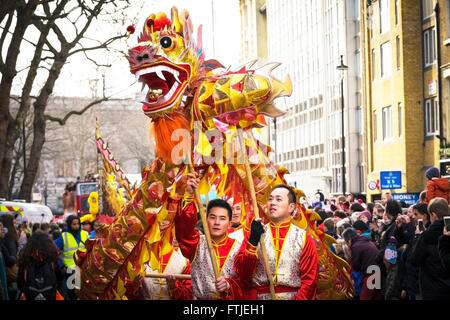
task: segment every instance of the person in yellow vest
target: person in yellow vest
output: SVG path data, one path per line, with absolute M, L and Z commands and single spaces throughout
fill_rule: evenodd
M 66 220 L 67 228 L 55 241 L 56 246 L 59 248 L 61 254 L 59 263 L 61 268 L 65 271 L 65 278 L 59 289 L 65 300 L 76 300 L 77 298 L 74 288 L 67 287 L 71 277 L 76 268 L 74 257 L 75 252 L 78 250 L 82 251 L 85 250 L 85 241 L 89 238 L 89 234 L 81 228 L 80 218 L 74 215 L 70 215 Z

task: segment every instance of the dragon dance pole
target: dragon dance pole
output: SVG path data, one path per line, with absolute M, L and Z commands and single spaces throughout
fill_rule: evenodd
M 156 273 L 154 274 L 146 274 L 145 277 L 150 278 L 166 278 L 170 275 L 166 274 Z M 191 275 L 187 274 L 174 274 L 175 278 L 175 279 L 182 280 L 191 280 Z
M 194 188 L 194 193 L 196 200 L 197 204 L 199 208 L 201 219 L 208 248 L 212 265 L 213 266 L 214 274 L 216 279 L 220 276 L 218 268 L 217 261 L 214 249 L 212 245 L 211 235 L 210 234 L 207 222 L 206 214 L 203 205 L 200 194 L 197 188 Z M 190 156 L 190 153 L 189 155 L 189 160 L 190 160 L 188 165 L 190 173 L 195 173 Z
M 252 200 L 252 204 L 254 211 L 254 215 L 255 219 L 259 218 L 259 211 L 257 203 L 255 190 L 250 166 L 246 151 L 245 142 L 242 132 L 242 128 L 238 128 L 237 130 L 239 138 L 241 149 L 243 151 L 245 168 L 246 172 L 246 177 L 248 182 Z M 272 275 L 269 263 L 263 235 L 261 235 L 260 241 L 262 254 L 264 265 L 269 283 L 269 286 L 272 299 L 275 300 L 276 298 Z

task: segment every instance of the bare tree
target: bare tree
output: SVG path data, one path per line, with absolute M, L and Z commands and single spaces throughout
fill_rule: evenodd
M 7 150 L 13 150 L 22 132 L 25 116 L 32 110 L 33 131 L 32 140 L 19 196 L 30 202 L 32 189 L 37 173 L 45 138 L 47 121 L 56 121 L 63 126 L 69 117 L 81 114 L 93 106 L 110 98 L 108 95 L 93 100 L 80 110 L 71 112 L 59 118 L 46 114 L 46 108 L 53 91 L 56 82 L 69 58 L 78 54 L 83 54 L 87 60 L 101 67 L 107 66 L 90 57 L 88 53 L 100 50 L 111 50 L 111 45 L 116 41 L 125 36 L 124 33 L 105 38 L 93 39 L 88 36 L 88 31 L 95 20 L 102 17 L 102 12 L 111 17 L 118 18 L 113 15 L 119 13 L 129 6 L 129 0 L 3 0 L 0 5 L 0 24 L 2 31 L 0 38 L 0 47 L 5 47 L 5 42 L 9 41 L 5 59 L 0 53 L 0 70 L 2 77 L 0 84 L 0 196 L 7 196 L 11 177 L 14 153 Z M 10 100 L 13 81 L 19 72 L 27 72 L 21 91 L 18 110 L 15 114 L 10 109 Z M 19 69 L 17 62 L 21 52 L 20 48 L 25 45 L 32 50 L 33 55 L 28 66 L 24 70 Z M 25 31 L 31 27 L 35 28 L 39 35 L 36 41 L 25 39 Z M 37 79 L 39 75 L 45 79 L 41 84 Z M 32 96 L 32 91 L 38 88 L 36 96 Z

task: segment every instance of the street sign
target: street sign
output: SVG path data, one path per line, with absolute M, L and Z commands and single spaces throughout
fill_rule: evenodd
M 402 187 L 401 175 L 401 171 L 380 171 L 380 187 L 382 190 L 385 189 L 401 189 Z
M 377 187 L 377 183 L 374 181 L 370 181 L 368 184 L 369 191 L 370 190 L 375 190 Z
M 399 201 L 403 201 L 409 205 L 411 205 L 416 204 L 419 199 L 419 193 L 401 193 L 395 194 L 397 193 L 392 193 L 392 199 Z

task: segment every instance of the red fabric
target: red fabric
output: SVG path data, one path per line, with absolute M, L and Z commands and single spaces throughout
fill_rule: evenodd
M 450 202 L 450 189 L 449 180 L 446 178 L 436 178 L 432 179 L 427 182 L 426 201 L 427 205 L 433 198 L 439 197 L 443 198 Z
M 366 276 L 363 280 L 363 283 L 360 295 L 360 300 L 382 300 L 381 290 L 377 289 L 369 289 L 367 286 L 367 281 L 369 277 L 370 276 Z
M 305 243 L 302 252 L 299 266 L 301 281 L 301 286 L 298 290 L 296 300 L 314 300 L 316 296 L 319 272 L 318 256 L 314 240 L 309 234 L 306 234 Z M 256 296 L 258 288 L 251 288 L 251 279 L 253 278 L 256 267 L 257 260 L 257 256 L 249 252 L 253 247 L 245 240 L 246 250 L 240 250 L 235 260 L 235 269 L 241 280 L 246 286 L 245 299 L 252 300 L 256 299 Z M 280 249 L 289 229 L 290 222 L 281 224 L 278 228 L 279 234 L 278 245 Z M 272 238 L 276 235 L 276 226 L 270 225 Z M 277 292 L 277 287 L 275 287 L 275 291 Z
M 185 204 L 184 208 L 178 205 L 178 210 L 175 219 L 175 232 L 182 254 L 192 262 L 195 257 L 200 238 L 199 232 L 195 228 L 197 221 L 197 209 L 193 202 Z M 215 251 L 216 257 L 219 261 L 219 268 L 222 269 L 225 263 L 232 263 L 234 262 L 227 259 L 230 252 L 236 240 L 228 237 L 218 243 L 213 243 L 213 247 Z M 225 300 L 239 300 L 243 299 L 243 292 L 240 286 L 240 282 L 238 279 L 226 278 L 226 279 L 230 286 L 229 290 L 221 293 L 221 298 Z
M 178 211 L 176 216 L 174 220 L 175 224 L 175 235 L 177 240 L 179 244 L 180 249 L 184 257 L 185 257 L 192 262 L 194 260 L 197 247 L 199 242 L 200 236 L 198 232 L 195 228 L 197 221 L 197 209 L 193 203 L 188 203 L 183 210 L 181 207 L 183 206 L 178 206 Z
M 176 300 L 192 300 L 193 298 L 192 280 L 176 280 L 175 283 L 175 288 L 170 290 L 173 299 Z M 191 273 L 190 263 L 188 261 L 186 268 L 184 269 L 183 274 L 185 274 L 190 275 Z
M 296 298 L 298 300 L 314 300 L 316 296 L 318 283 L 319 271 L 318 256 L 315 243 L 313 238 L 307 233 L 304 247 L 302 251 L 300 262 L 300 268 L 301 286 Z

